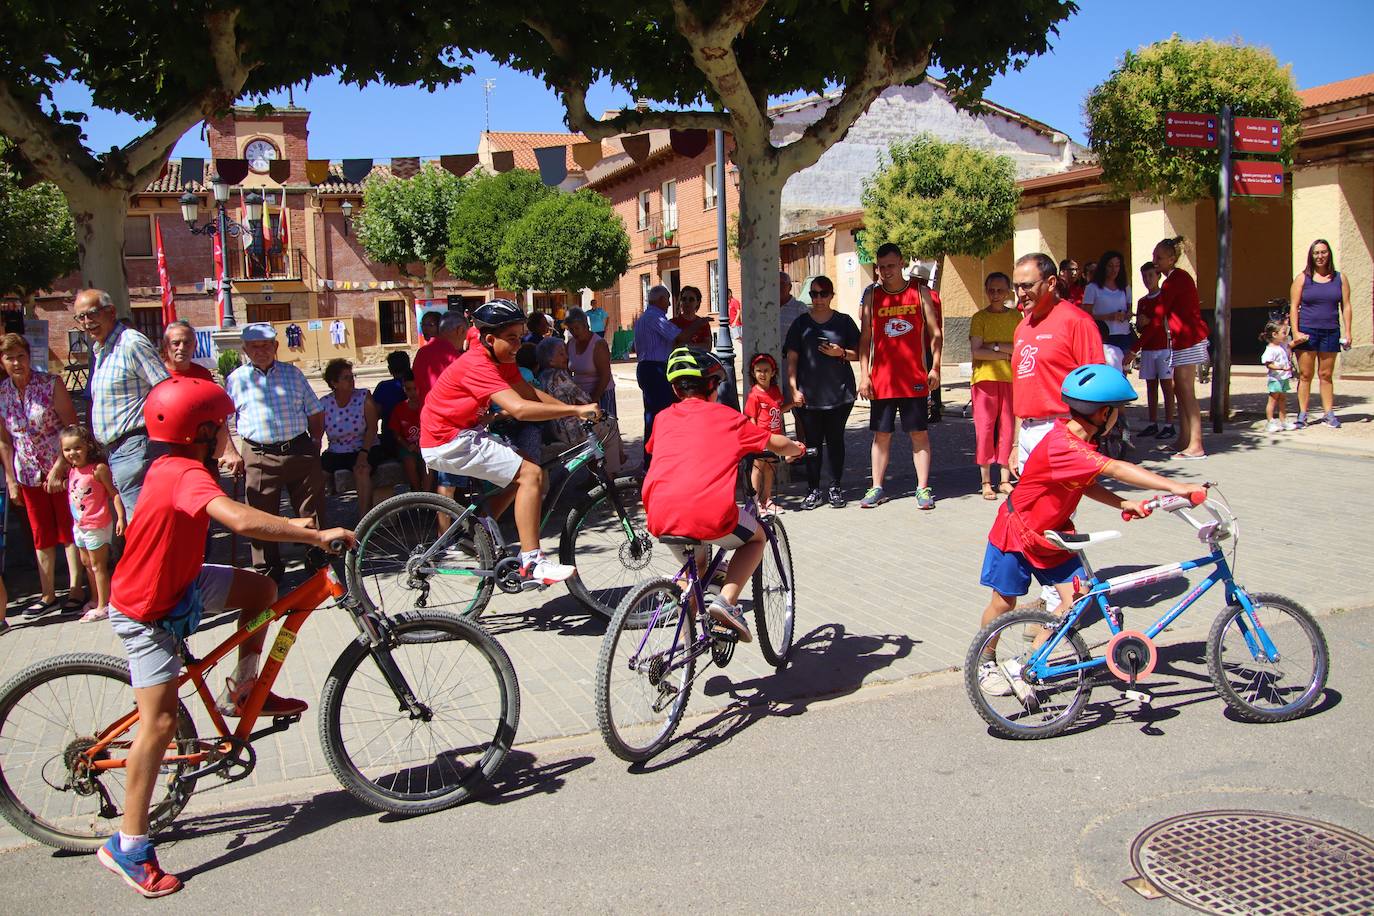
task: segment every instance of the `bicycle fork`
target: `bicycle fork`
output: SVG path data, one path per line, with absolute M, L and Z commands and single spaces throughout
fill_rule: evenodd
M 369 654 L 377 665 L 379 670 L 398 703 L 398 710 L 408 714 L 411 719 L 428 722 L 433 716 L 432 710 L 418 700 L 392 655 L 389 640 L 390 627 L 372 615 L 361 611 L 354 601 L 354 619 L 360 631 L 369 641 Z M 341 603 L 352 600 L 346 597 Z

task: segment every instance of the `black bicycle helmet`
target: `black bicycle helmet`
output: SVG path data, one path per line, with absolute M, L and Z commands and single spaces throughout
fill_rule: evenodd
M 714 388 L 726 378 L 725 368 L 718 358 L 708 351 L 698 348 L 680 347 L 671 352 L 666 365 L 666 376 L 668 381 L 672 382 L 688 378 L 703 378 Z
M 526 319 L 524 312 L 517 304 L 509 300 L 497 298 L 486 302 L 472 311 L 472 322 L 480 331 L 496 330 L 514 324 L 523 324 Z

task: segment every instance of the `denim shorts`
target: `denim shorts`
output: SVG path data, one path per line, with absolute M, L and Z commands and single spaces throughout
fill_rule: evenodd
M 109 617 L 114 632 L 123 642 L 128 660 L 132 686 L 137 689 L 156 686 L 173 680 L 180 674 L 182 666 L 176 638 L 156 622 L 144 622 L 131 619 L 111 605 Z M 205 564 L 202 568 L 197 580 L 205 613 L 209 615 L 221 611 L 225 608 L 235 572 L 233 567 Z
M 1340 329 L 1314 329 L 1302 328 L 1300 322 L 1299 331 L 1308 335 L 1309 339 L 1303 343 L 1294 345 L 1293 349 L 1299 351 L 1310 351 L 1320 353 L 1338 353 L 1340 349 Z
M 1034 566 L 1018 551 L 1005 552 L 990 543 L 986 547 L 980 580 L 980 584 L 1006 596 L 1017 597 L 1025 595 L 1029 590 L 1032 576 L 1043 585 L 1055 585 L 1070 581 L 1083 572 L 1082 565 L 1076 557 L 1050 569 L 1041 569 Z

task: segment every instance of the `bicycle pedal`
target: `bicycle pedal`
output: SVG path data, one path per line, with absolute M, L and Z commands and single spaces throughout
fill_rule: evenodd
M 1152 702 L 1152 698 L 1149 694 L 1138 690 L 1129 689 L 1121 691 L 1123 699 L 1130 700 L 1142 705 L 1150 706 Z
M 300 713 L 290 714 L 291 715 L 275 716 L 272 719 L 272 724 L 274 728 L 279 728 L 284 729 L 300 722 L 302 717 Z
M 709 631 L 712 638 L 718 641 L 729 642 L 737 642 L 739 637 L 737 632 L 732 628 L 720 623 L 712 623 Z

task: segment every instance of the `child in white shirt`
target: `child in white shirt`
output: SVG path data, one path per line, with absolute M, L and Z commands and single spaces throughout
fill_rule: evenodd
M 1260 338 L 1267 344 L 1261 359 L 1267 370 L 1267 382 L 1268 398 L 1266 406 L 1266 432 L 1273 433 L 1282 430 L 1292 431 L 1297 428 L 1295 423 L 1287 420 L 1286 397 L 1291 387 L 1293 361 L 1290 345 L 1290 333 L 1286 322 L 1268 321 Z

